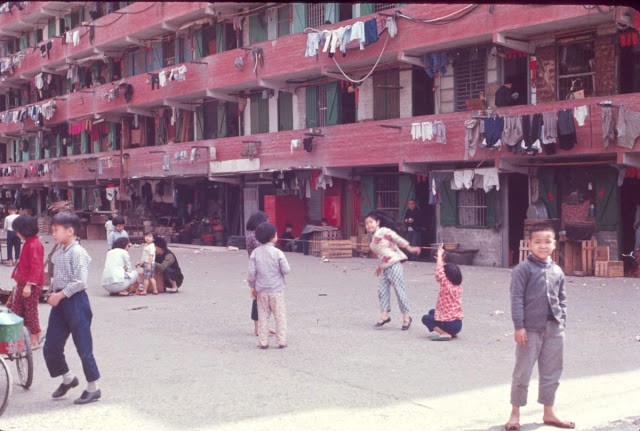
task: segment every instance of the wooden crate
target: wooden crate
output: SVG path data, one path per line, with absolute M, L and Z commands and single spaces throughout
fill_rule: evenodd
M 312 233 L 310 242 L 309 247 L 309 254 L 315 257 L 321 257 L 321 243 L 324 241 L 330 241 L 341 240 L 341 232 L 338 230 L 334 230 L 330 231 L 320 231 Z
M 624 277 L 624 265 L 622 261 L 595 261 L 595 277 Z
M 610 250 L 609 246 L 597 246 L 596 249 L 595 261 L 597 262 L 601 262 L 602 261 L 606 262 L 610 260 Z
M 353 257 L 353 253 L 352 244 L 351 240 L 331 240 L 329 241 L 321 241 L 321 256 L 327 258 L 336 258 Z
M 567 241 L 563 243 L 564 249 L 563 255 L 564 259 L 563 269 L 566 275 L 571 275 L 586 276 L 594 274 L 594 261 L 597 244 L 597 240 L 585 240 L 581 241 Z
M 529 239 L 525 239 L 520 241 L 519 252 L 519 262 L 522 262 L 526 259 L 528 255 L 530 250 L 529 245 Z M 559 262 L 558 257 L 559 259 L 559 251 L 557 248 L 553 251 L 552 256 L 552 260 L 557 263 Z

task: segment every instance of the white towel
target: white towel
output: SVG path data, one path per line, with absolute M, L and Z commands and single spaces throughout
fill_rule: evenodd
M 588 116 L 588 110 L 587 106 L 580 106 L 574 108 L 574 116 L 578 123 L 580 127 L 584 126 L 586 117 Z

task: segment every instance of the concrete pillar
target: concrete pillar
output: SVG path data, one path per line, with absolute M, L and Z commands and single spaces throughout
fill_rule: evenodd
M 252 103 L 250 98 L 247 99 L 247 104 L 243 112 L 243 114 L 244 130 L 239 134 L 246 136 L 246 135 L 250 135 L 252 133 L 251 128 L 251 103 Z
M 401 88 L 399 96 L 400 102 L 400 118 L 408 118 L 413 116 L 412 105 L 412 70 L 411 69 L 405 70 L 399 72 L 399 84 Z

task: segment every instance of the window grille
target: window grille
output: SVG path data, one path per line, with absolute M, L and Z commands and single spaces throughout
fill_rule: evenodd
M 323 127 L 327 126 L 327 90 L 326 85 L 318 85 L 318 127 Z
M 307 26 L 314 28 L 324 25 L 325 19 L 325 3 L 307 3 Z
M 399 184 L 397 175 L 383 175 L 374 177 L 375 184 L 376 204 L 376 209 L 386 213 L 394 220 L 398 220 L 399 210 Z
M 374 11 L 377 12 L 390 9 L 397 7 L 398 3 L 375 3 L 374 7 Z
M 459 53 L 454 60 L 455 107 L 456 111 L 467 111 L 466 100 L 477 98 L 480 91 L 485 91 L 486 83 L 486 75 L 487 67 L 486 63 L 487 57 L 487 53 L 485 48 L 473 48 Z
M 380 120 L 398 118 L 400 117 L 400 92 L 399 69 L 390 69 L 390 70 L 375 72 L 373 75 L 374 95 L 374 120 Z
M 291 34 L 291 5 L 288 5 L 277 8 L 277 36 L 279 37 L 286 36 Z
M 588 97 L 595 94 L 595 58 L 594 41 L 591 39 L 562 44 L 558 45 L 558 59 L 557 63 L 558 75 L 558 95 L 559 100 L 568 99 L 578 97 Z
M 486 227 L 487 216 L 486 193 L 481 189 L 476 190 L 461 190 L 457 192 L 458 206 L 458 225 L 468 227 Z

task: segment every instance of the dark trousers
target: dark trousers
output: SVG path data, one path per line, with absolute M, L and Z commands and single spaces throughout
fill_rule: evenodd
M 417 230 L 412 230 L 414 231 L 407 231 L 407 239 L 412 246 L 416 246 L 420 247 L 421 245 L 421 232 Z M 420 254 L 416 255 L 409 253 L 408 252 L 408 256 L 410 260 L 417 260 L 420 256 Z
M 151 76 L 151 89 L 153 90 L 157 88 L 160 88 L 159 81 L 159 75 L 157 74 L 150 74 Z
M 251 319 L 255 321 L 258 321 L 259 317 L 258 315 L 257 300 L 254 299 L 252 302 L 252 308 L 251 315 Z
M 434 316 L 435 314 L 435 309 L 430 309 L 429 314 L 422 316 L 422 323 L 428 328 L 430 332 L 433 332 L 435 327 L 437 327 L 444 331 L 453 336 L 457 334 L 461 331 L 462 327 L 462 320 L 457 320 L 446 322 L 436 321 Z
M 44 359 L 51 377 L 58 377 L 70 371 L 65 358 L 64 350 L 67 339 L 71 335 L 82 364 L 84 374 L 88 382 L 99 380 L 100 374 L 93 353 L 92 337 L 90 328 L 92 317 L 92 313 L 88 297 L 84 290 L 68 298 L 62 299 L 59 304 L 51 309 L 48 323 L 47 336 L 43 350 Z
M 172 268 L 167 268 L 163 271 L 163 275 L 164 281 L 165 286 L 171 286 L 172 282 L 176 282 L 177 287 L 180 287 L 182 283 L 182 280 L 179 273 L 175 270 Z
M 7 252 L 8 260 L 13 260 L 14 252 L 15 250 L 15 259 L 18 260 L 20 256 L 21 248 L 21 243 L 20 239 L 17 234 L 13 231 L 7 231 Z

